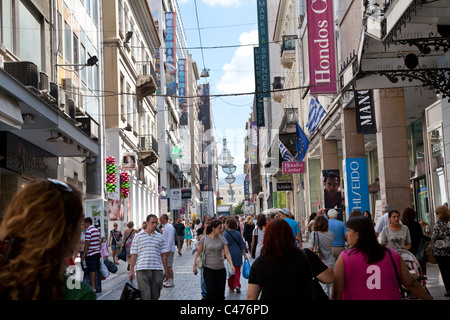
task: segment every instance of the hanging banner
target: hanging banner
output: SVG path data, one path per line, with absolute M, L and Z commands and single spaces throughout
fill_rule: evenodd
M 257 122 L 251 122 L 250 129 L 250 142 L 249 163 L 252 164 L 257 164 L 258 148 L 258 129 Z
M 375 112 L 373 102 L 373 97 L 372 90 L 368 90 L 356 91 L 355 89 L 354 93 L 355 101 L 356 115 L 357 133 L 364 134 L 372 134 L 377 132 L 375 120 Z
M 309 91 L 313 94 L 328 94 L 337 92 L 337 80 L 334 33 L 333 4 L 332 0 L 306 0 L 307 7 L 308 31 L 308 44 L 310 83 L 311 87 Z
M 261 62 L 260 49 L 259 47 L 254 47 L 254 57 L 255 87 L 256 95 L 255 93 L 256 111 L 256 123 L 258 127 L 265 127 L 265 115 L 263 95 L 261 94 L 262 90 Z
M 179 100 L 178 98 L 180 116 L 179 121 L 180 126 L 188 125 L 189 114 L 188 111 L 188 103 L 186 98 L 186 90 L 187 86 L 186 85 L 187 81 L 186 74 L 186 59 L 178 59 L 178 81 L 179 85 L 178 88 L 178 92 Z
M 263 97 L 271 98 L 271 94 L 270 90 L 271 90 L 269 55 L 269 34 L 267 4 L 267 0 L 257 0 L 258 24 L 259 48 L 259 53 L 261 61 L 261 88 L 263 93 Z
M 166 34 L 165 38 L 166 46 L 166 95 L 175 95 L 177 87 L 177 80 L 176 75 L 177 71 L 176 66 L 176 21 L 175 12 L 166 12 L 165 14 Z
M 361 211 L 370 210 L 369 190 L 368 181 L 367 158 L 349 158 L 343 160 L 345 191 L 345 202 L 347 219 L 348 221 L 349 216 L 352 211 L 357 209 Z

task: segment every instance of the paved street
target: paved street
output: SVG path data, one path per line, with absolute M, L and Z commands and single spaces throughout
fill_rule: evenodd
M 194 275 L 192 271 L 194 256 L 184 246 L 181 257 L 176 254 L 174 261 L 174 278 L 175 286 L 171 288 L 162 288 L 160 300 L 201 300 L 200 279 L 200 275 Z M 124 285 L 128 280 L 127 264 L 121 260 L 117 274 L 111 274 L 106 280 L 102 281 L 102 292 L 97 294 L 97 300 L 119 300 Z M 427 287 L 431 294 L 435 300 L 450 300 L 450 298 L 444 296 L 445 291 L 441 277 L 437 265 L 428 264 Z M 241 276 L 241 283 L 242 287 L 240 295 L 234 292 L 230 292 L 227 286 L 225 294 L 226 300 L 245 300 L 247 295 L 247 287 L 248 281 Z
M 162 288 L 160 300 L 201 300 L 200 275 L 194 275 L 192 271 L 193 267 L 194 255 L 191 254 L 191 250 L 187 250 L 183 246 L 181 258 L 176 252 L 173 265 L 174 273 L 174 278 L 175 286 L 170 288 Z M 102 281 L 102 292 L 97 294 L 97 300 L 119 300 L 124 285 L 128 280 L 127 263 L 120 261 L 119 269 L 116 274 L 111 274 L 106 280 Z M 241 293 L 239 294 L 230 291 L 226 288 L 226 300 L 245 300 L 247 296 L 247 280 L 241 276 Z

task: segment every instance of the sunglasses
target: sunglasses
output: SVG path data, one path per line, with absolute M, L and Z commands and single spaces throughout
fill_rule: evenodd
M 47 180 L 57 187 L 62 193 L 64 202 L 64 211 L 65 215 L 67 213 L 66 210 L 68 207 L 68 202 L 71 198 L 72 188 L 67 184 L 66 183 L 59 180 L 53 179 L 48 178 Z

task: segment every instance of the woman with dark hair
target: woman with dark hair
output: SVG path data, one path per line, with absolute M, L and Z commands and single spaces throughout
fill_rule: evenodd
M 261 255 L 255 260 L 251 266 L 248 286 L 248 300 L 257 300 L 261 292 L 260 300 L 311 300 L 311 293 L 312 291 L 311 280 L 312 276 L 324 283 L 332 283 L 334 278 L 332 269 L 325 265 L 314 253 L 309 250 L 301 250 L 296 248 L 295 241 L 291 228 L 287 222 L 282 219 L 274 219 L 267 226 L 264 236 L 264 244 L 262 248 Z M 311 265 L 313 274 L 311 275 L 306 259 L 306 255 Z
M 81 232 L 81 225 L 84 217 L 83 206 L 83 195 L 74 185 L 58 180 L 49 179 L 45 180 L 37 180 L 26 185 L 12 200 L 0 225 L 0 299 L 7 300 L 49 300 L 64 299 L 69 300 L 96 299 L 95 292 L 86 284 L 65 275 L 66 260 L 72 257 L 79 244 Z
M 228 281 L 228 286 L 231 292 L 236 289 L 236 293 L 240 293 L 241 285 L 240 283 L 241 269 L 243 262 L 242 255 L 247 261 L 246 246 L 241 234 L 238 230 L 238 225 L 236 219 L 227 219 L 227 229 L 224 233 L 224 236 L 228 243 L 229 250 L 233 261 L 233 265 L 235 269 L 235 273 L 229 276 Z
M 383 228 L 380 234 L 380 244 L 388 246 L 395 250 L 409 250 L 411 247 L 411 238 L 409 230 L 405 225 L 400 224 L 400 213 L 396 210 L 391 210 L 388 214 L 389 224 Z
M 333 287 L 333 299 L 338 300 L 399 300 L 402 298 L 399 287 L 399 282 L 416 297 L 426 300 L 432 299 L 419 282 L 410 275 L 409 270 L 405 263 L 398 253 L 394 250 L 378 243 L 373 226 L 370 220 L 363 216 L 353 218 L 347 222 L 347 239 L 350 247 L 351 248 L 341 253 L 334 268 L 335 280 Z
M 441 273 L 442 278 L 446 291 L 445 296 L 450 298 L 450 210 L 445 206 L 440 206 L 435 209 L 436 216 L 438 219 L 436 223 L 433 228 L 431 239 L 431 244 L 433 249 L 432 253 L 436 258 L 439 269 Z
M 257 217 L 257 227 L 254 228 L 252 240 L 252 246 L 251 250 L 252 256 L 255 260 L 260 255 L 263 244 L 264 234 L 267 222 L 266 217 L 265 215 L 261 213 Z M 255 252 L 254 254 L 252 253 Z
M 418 217 L 414 209 L 409 208 L 405 208 L 402 213 L 401 220 L 402 224 L 408 228 L 410 233 L 411 241 L 411 248 L 408 250 L 415 255 L 416 255 L 420 244 L 423 237 L 422 229 L 416 218 Z
M 193 270 L 194 274 L 197 274 L 197 267 L 196 265 L 198 256 L 204 251 L 206 256 L 206 262 L 203 271 L 203 275 L 206 286 L 206 300 L 224 300 L 225 298 L 224 294 L 226 283 L 226 271 L 223 258 L 225 255 L 230 265 L 231 273 L 234 274 L 235 270 L 231 256 L 228 247 L 228 242 L 222 235 L 222 222 L 216 218 L 207 226 L 206 235 L 201 238 L 198 245 L 198 251 L 194 259 L 194 265 Z

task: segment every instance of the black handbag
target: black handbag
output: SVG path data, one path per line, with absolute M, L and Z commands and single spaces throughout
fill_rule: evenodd
M 111 273 L 116 273 L 118 269 L 117 265 L 114 264 L 114 263 L 107 259 L 104 259 L 103 262 Z
M 305 258 L 306 261 L 311 275 L 310 282 L 311 280 L 311 300 L 320 300 L 322 301 L 330 299 L 323 289 L 317 278 L 313 276 L 313 271 L 309 260 L 304 250 L 299 249 L 302 253 Z
M 133 231 L 129 233 L 119 253 L 117 257 L 119 258 L 117 259 L 123 260 L 125 263 L 127 260 L 126 247 L 126 243 L 133 232 Z
M 127 283 L 125 283 L 120 299 L 121 300 L 142 300 L 141 295 L 141 291 L 131 285 L 128 281 Z

